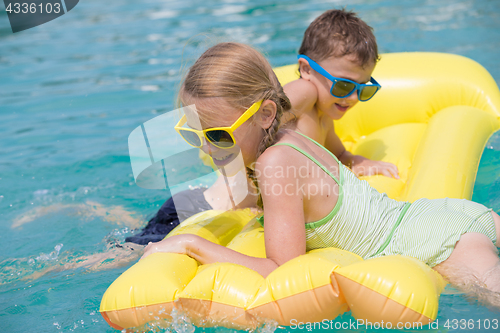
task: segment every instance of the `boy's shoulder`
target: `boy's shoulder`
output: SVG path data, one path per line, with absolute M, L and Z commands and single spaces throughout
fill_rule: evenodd
M 308 96 L 312 95 L 317 98 L 317 89 L 314 84 L 309 81 L 302 78 L 299 78 L 286 84 L 284 87 L 285 92 L 289 91 L 292 92 L 292 91 L 296 93 L 297 94 L 304 95 L 308 95 Z
M 300 114 L 304 112 L 309 112 L 314 108 L 318 98 L 318 93 L 317 89 L 315 85 L 309 81 L 301 78 L 290 82 L 284 86 L 284 91 L 288 98 L 289 98 L 292 105 L 292 109 Z

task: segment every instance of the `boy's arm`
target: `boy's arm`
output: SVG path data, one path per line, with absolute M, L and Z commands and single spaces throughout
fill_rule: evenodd
M 333 123 L 326 135 L 325 142 L 325 147 L 331 152 L 345 165 L 352 168 L 352 161 L 351 157 L 354 156 L 349 152 L 346 149 L 338 136 L 335 131 Z
M 328 131 L 325 142 L 325 147 L 333 153 L 339 159 L 341 163 L 347 166 L 358 176 L 368 176 L 378 174 L 384 175 L 391 178 L 399 179 L 398 170 L 394 164 L 381 161 L 374 161 L 360 155 L 355 155 L 346 150 L 340 139 L 334 130 L 334 126 Z

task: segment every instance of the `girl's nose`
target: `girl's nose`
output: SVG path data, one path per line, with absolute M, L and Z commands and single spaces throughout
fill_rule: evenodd
M 203 152 L 207 154 L 212 155 L 212 153 L 219 149 L 211 144 L 210 144 L 206 138 L 203 139 L 203 144 L 201 148 Z

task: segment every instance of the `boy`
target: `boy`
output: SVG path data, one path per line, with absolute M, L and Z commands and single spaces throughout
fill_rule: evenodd
M 300 132 L 319 142 L 339 158 L 344 165 L 349 166 L 357 176 L 365 176 L 379 174 L 399 179 L 397 167 L 391 163 L 370 160 L 359 155 L 354 155 L 346 150 L 336 133 L 332 120 L 338 120 L 360 100 L 365 102 L 372 97 L 380 87 L 371 75 L 379 58 L 376 41 L 371 28 L 353 13 L 342 10 L 329 10 L 314 20 L 305 32 L 302 44 L 299 50 L 299 69 L 301 78 L 285 85 L 284 90 L 292 104 L 292 111 L 297 116 L 296 129 Z

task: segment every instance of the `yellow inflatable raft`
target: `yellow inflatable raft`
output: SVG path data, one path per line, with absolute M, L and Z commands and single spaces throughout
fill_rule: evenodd
M 360 322 L 383 323 L 384 327 L 400 328 L 406 323 L 429 323 L 437 317 L 439 296 L 445 284 L 441 276 L 421 262 L 408 257 L 390 256 L 365 260 L 354 254 L 333 248 L 311 251 L 282 265 L 266 278 L 243 266 L 225 263 L 198 266 L 195 260 L 185 255 L 156 253 L 137 263 L 121 275 L 108 289 L 102 299 L 100 311 L 108 323 L 116 329 L 137 327 L 153 320 L 168 325 L 174 307 L 187 314 L 195 325 L 253 328 L 272 318 L 281 325 L 298 327 L 304 323 L 329 321 L 348 310 Z M 500 93 L 495 82 L 483 67 L 471 60 L 456 55 L 428 53 L 384 54 L 373 75 L 384 87 L 370 102 L 360 103 L 335 124 L 337 133 L 350 151 L 374 159 L 387 161 L 397 164 L 402 179 L 396 180 L 381 176 L 367 177 L 372 186 L 396 199 L 411 201 L 421 197 L 434 198 L 446 197 L 470 199 L 481 154 L 490 135 L 500 128 Z M 196 215 L 185 221 L 170 234 L 192 233 L 251 256 L 265 257 L 263 230 L 249 210 L 227 212 L 208 211 Z M 282 84 L 297 78 L 296 65 L 275 69 Z

